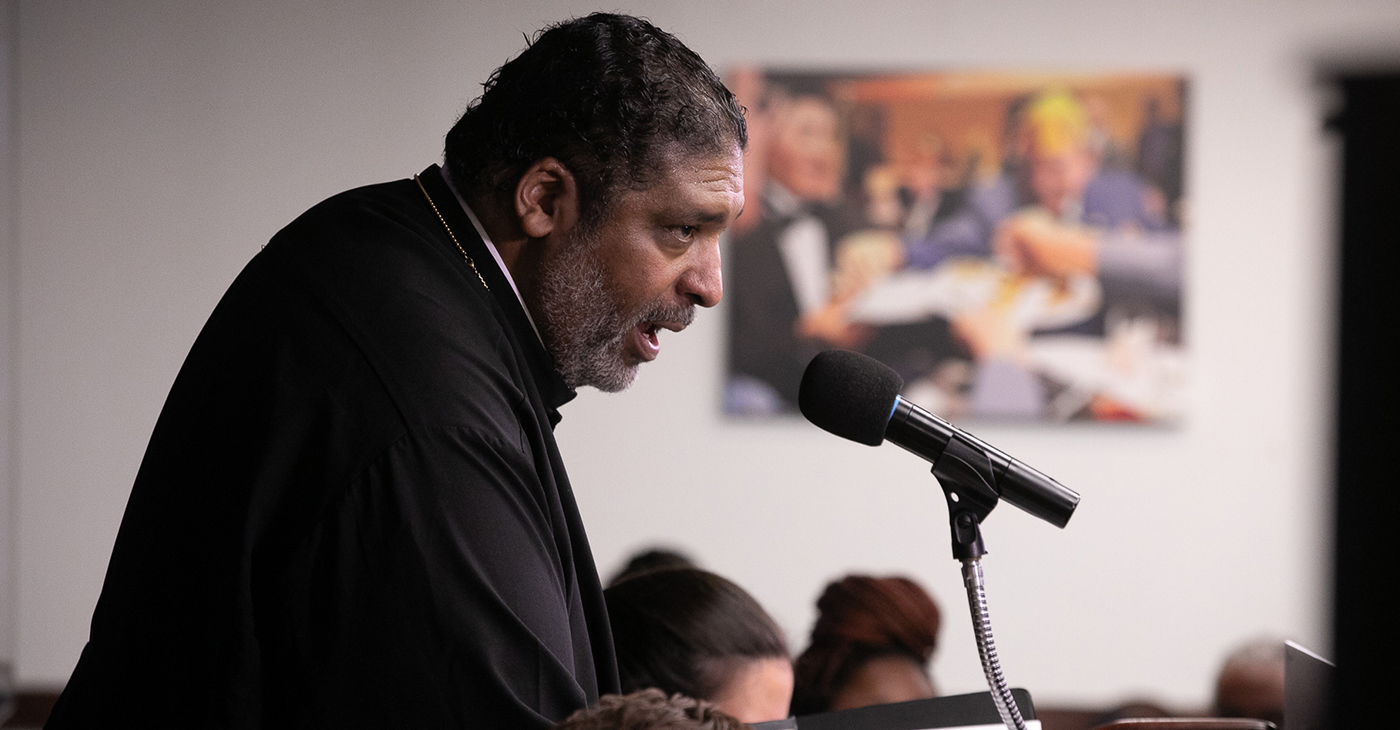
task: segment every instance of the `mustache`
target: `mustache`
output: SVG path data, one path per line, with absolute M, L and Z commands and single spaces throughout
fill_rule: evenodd
M 645 322 L 661 322 L 678 324 L 684 326 L 688 326 L 693 322 L 695 315 L 695 305 L 691 303 L 682 304 L 668 303 L 656 303 L 637 317 L 629 328 Z

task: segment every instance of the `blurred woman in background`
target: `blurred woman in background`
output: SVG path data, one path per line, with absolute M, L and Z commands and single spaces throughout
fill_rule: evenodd
M 669 695 L 677 693 L 714 703 L 720 710 L 748 724 L 786 718 L 793 687 L 793 667 L 782 632 L 752 596 L 731 581 L 707 571 L 693 568 L 663 568 L 631 574 L 607 588 L 604 593 L 614 638 L 623 694 L 654 687 Z
M 853 575 L 829 584 L 817 602 L 819 615 L 808 647 L 796 660 L 792 715 L 801 715 L 919 699 L 937 696 L 928 668 L 936 646 L 940 620 L 939 609 L 929 594 L 908 578 Z

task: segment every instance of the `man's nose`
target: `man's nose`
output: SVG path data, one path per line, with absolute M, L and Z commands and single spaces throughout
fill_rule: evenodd
M 695 304 L 705 307 L 712 307 L 719 303 L 723 294 L 720 247 L 717 241 L 696 251 L 696 256 L 691 265 L 684 273 L 678 283 L 682 295 Z

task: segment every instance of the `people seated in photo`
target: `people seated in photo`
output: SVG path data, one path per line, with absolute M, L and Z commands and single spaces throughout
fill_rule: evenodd
M 625 695 L 604 695 L 597 706 L 579 710 L 555 726 L 555 730 L 741 730 L 747 726 L 731 716 L 717 709 L 713 704 L 677 694 L 669 696 L 657 689 L 647 689 Z
M 729 580 L 694 567 L 639 572 L 607 588 L 604 593 L 614 638 L 622 691 L 627 693 L 654 687 L 669 695 L 677 693 L 714 703 L 718 708 L 746 723 L 786 719 L 793 686 L 792 663 L 782 631 L 751 595 Z
M 927 235 L 908 241 L 907 262 L 913 268 L 932 268 L 951 257 L 1005 255 L 1007 246 L 1016 246 L 1014 265 L 1031 264 L 1031 273 L 1037 273 L 1036 265 L 1046 263 L 1053 274 L 1061 266 L 1072 266 L 1075 273 L 1093 271 L 1083 263 L 1086 239 L 1091 246 L 1095 237 L 1071 234 L 1122 230 L 1155 231 L 1169 227 L 1167 215 L 1151 204 L 1151 190 L 1131 171 L 1103 167 L 1095 149 L 1089 117 L 1079 100 L 1065 91 L 1047 91 L 1023 106 L 1014 106 L 1007 113 L 1024 115 L 1019 123 L 1008 125 L 1018 131 L 1019 139 L 1013 140 L 1019 162 L 988 184 L 971 193 L 963 209 L 932 227 Z M 1032 216 L 1029 224 L 1018 222 L 1025 215 Z M 1043 224 L 1048 218 L 1056 227 Z
M 819 616 L 812 631 L 810 644 L 796 661 L 792 713 L 797 716 L 934 697 L 937 693 L 928 668 L 936 647 L 941 615 L 937 605 L 929 594 L 909 578 L 851 575 L 829 584 L 817 601 Z
M 756 220 L 733 240 L 728 256 L 731 329 L 725 409 L 730 415 L 761 416 L 792 412 L 805 364 L 822 349 L 856 349 L 896 369 L 914 394 L 948 417 L 1024 421 L 1171 419 L 1180 410 L 1176 361 L 1182 273 L 1181 189 L 1168 172 L 1181 159 L 1169 142 L 1173 123 L 1154 105 L 1144 121 L 1141 165 L 1129 160 L 1123 122 L 1137 123 L 1102 96 L 1053 87 L 1006 100 L 1004 129 L 966 134 L 956 152 L 934 131 L 889 131 L 877 109 L 856 110 L 832 101 L 836 88 L 779 75 L 766 81 L 754 127 L 764 130 L 744 174 Z M 1123 358 L 1112 326 L 1125 320 L 1153 323 L 1160 337 L 1143 357 Z
M 1228 655 L 1217 678 L 1213 712 L 1218 717 L 1263 719 L 1282 727 L 1285 683 L 1285 650 L 1282 640 L 1267 638 L 1253 640 L 1237 648 Z

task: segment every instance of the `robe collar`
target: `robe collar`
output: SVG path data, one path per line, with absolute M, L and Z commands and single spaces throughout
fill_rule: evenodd
M 483 243 L 492 256 L 499 269 L 506 278 L 522 307 L 536 335 L 542 340 L 538 327 L 533 318 L 528 307 L 524 302 L 519 290 L 494 243 L 476 215 L 452 180 L 450 173 L 447 168 L 440 168 L 441 175 L 453 193 L 457 201 L 470 220 Z
M 545 406 L 551 427 L 556 426 L 561 417 L 557 409 L 578 394 L 565 383 L 551 356 L 544 347 L 512 284 L 478 234 L 475 226 L 442 176 L 440 167 L 434 163 L 418 175 L 448 225 L 474 263 L 477 271 L 489 287 L 489 293 L 503 312 L 510 328 L 509 335 L 524 354 L 531 376 Z M 455 245 L 446 240 L 454 256 L 461 260 Z

